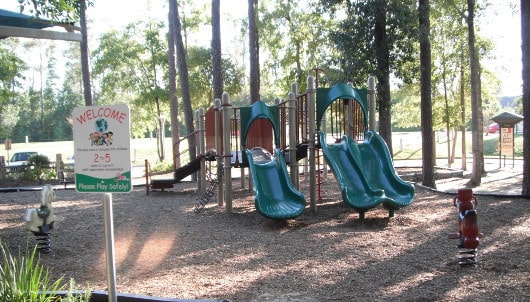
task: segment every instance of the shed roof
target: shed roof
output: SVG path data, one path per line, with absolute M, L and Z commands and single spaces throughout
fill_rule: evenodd
M 513 113 L 507 112 L 503 112 L 491 118 L 491 120 L 497 123 L 502 127 L 504 126 L 508 127 L 512 127 L 519 122 L 523 120 L 523 116 Z

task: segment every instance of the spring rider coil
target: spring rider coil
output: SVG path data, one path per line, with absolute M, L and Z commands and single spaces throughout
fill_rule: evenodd
M 449 234 L 447 238 L 454 239 L 459 239 L 457 246 L 459 249 L 457 258 L 459 266 L 468 266 L 477 264 L 477 248 L 479 244 L 479 241 L 483 234 L 479 232 L 477 212 L 475 208 L 477 205 L 477 199 L 473 194 L 471 189 L 459 189 L 457 196 L 453 199 L 453 203 L 458 212 L 457 222 L 458 228 L 458 232 Z
M 55 201 L 55 194 L 52 185 L 46 185 L 42 188 L 41 195 L 41 203 L 38 209 L 28 209 L 24 215 L 24 219 L 26 223 L 26 228 L 33 233 L 36 238 L 37 244 L 37 248 L 40 252 L 47 253 L 51 252 L 51 231 L 57 218 L 52 207 L 52 202 Z

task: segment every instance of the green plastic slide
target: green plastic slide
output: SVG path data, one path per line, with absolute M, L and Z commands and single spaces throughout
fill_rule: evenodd
M 362 169 L 369 183 L 375 187 L 384 190 L 385 194 L 392 201 L 386 201 L 382 204 L 389 210 L 395 210 L 409 205 L 413 202 L 415 194 L 414 186 L 410 183 L 403 181 L 396 173 L 390 153 L 385 141 L 375 131 L 366 131 L 364 142 L 358 145 L 361 157 Z
M 392 200 L 386 196 L 384 190 L 373 187 L 368 182 L 362 170 L 360 163 L 360 153 L 356 145 L 345 137 L 340 143 L 332 144 L 327 145 L 324 131 L 319 131 L 320 143 L 324 157 L 331 169 L 341 189 L 342 196 L 345 203 L 356 210 L 360 214 L 360 218 L 364 218 L 364 213 L 368 210 L 376 207 L 382 203 L 388 203 Z
M 276 148 L 274 158 L 268 161 L 256 160 L 256 158 L 263 158 L 262 153 L 247 149 L 246 152 L 254 184 L 255 202 L 255 206 L 258 212 L 265 217 L 277 220 L 283 220 L 295 218 L 302 214 L 305 208 L 306 202 L 304 195 L 294 188 L 287 172 L 285 160 L 280 150 Z

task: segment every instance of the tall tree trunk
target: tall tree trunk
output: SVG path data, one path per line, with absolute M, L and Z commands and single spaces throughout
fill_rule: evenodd
M 174 5 L 175 17 L 174 21 L 175 33 L 175 43 L 176 49 L 178 70 L 180 81 L 185 122 L 187 136 L 194 132 L 194 120 L 193 118 L 194 114 L 192 109 L 189 85 L 188 69 L 186 61 L 186 54 L 182 37 L 182 30 L 178 7 L 178 2 L 175 0 L 170 0 L 170 5 Z M 196 143 L 194 138 L 190 137 L 188 140 L 190 159 L 196 159 Z
M 89 106 L 93 105 L 92 93 L 91 93 L 90 70 L 89 64 L 88 43 L 87 25 L 86 18 L 86 0 L 80 0 L 80 23 L 82 39 L 80 43 L 81 65 L 82 70 L 83 86 L 84 100 L 85 98 L 85 105 Z
M 451 128 L 450 127 L 449 106 L 447 82 L 447 78 L 446 59 L 443 53 L 442 55 L 442 69 L 441 73 L 443 86 L 444 95 L 445 109 L 445 118 L 446 125 L 447 147 L 447 162 L 448 168 L 450 168 L 452 163 L 451 156 L 450 147 L 451 143 L 450 136 L 450 132 Z
M 466 118 L 465 93 L 464 74 L 464 70 L 463 65 L 461 65 L 460 72 L 460 98 L 461 120 L 461 133 L 462 131 L 461 148 L 462 158 L 461 165 L 461 169 L 465 171 L 467 170 L 467 159 L 466 136 Z
M 176 79 L 177 72 L 176 71 L 175 44 L 176 28 L 175 30 L 176 10 L 176 3 L 173 1 L 169 1 L 169 9 L 168 20 L 169 26 L 168 49 L 168 66 L 170 113 L 170 117 L 172 141 L 172 156 L 174 167 L 175 169 L 180 167 L 180 148 L 178 144 L 179 138 L 179 120 L 178 116 L 179 112 L 178 107 L 177 86 Z
M 260 99 L 260 80 L 259 43 L 257 25 L 257 16 L 258 0 L 249 0 L 248 3 L 249 32 L 249 38 L 250 80 L 250 102 L 252 103 Z
M 377 87 L 377 94 L 379 105 L 379 132 L 381 136 L 387 144 L 391 155 L 393 155 L 392 141 L 391 118 L 390 76 L 390 65 L 389 60 L 390 56 L 386 30 L 387 20 L 386 22 L 388 6 L 387 0 L 376 0 L 376 7 L 374 33 L 374 46 L 378 72 L 377 73 L 378 84 Z
M 220 0 L 212 0 L 212 62 L 213 84 L 214 99 L 221 99 L 223 91 L 222 62 L 221 41 L 220 11 Z
M 472 120 L 472 142 L 473 164 L 471 178 L 469 182 L 469 186 L 477 186 L 481 184 L 482 173 L 484 172 L 483 141 L 483 121 L 482 104 L 480 86 L 480 64 L 475 45 L 474 18 L 475 4 L 475 0 L 467 0 L 467 4 L 468 14 L 466 20 L 468 28 L 468 44 L 470 65 L 471 77 L 471 98 Z
M 523 171 L 522 194 L 525 196 L 530 197 L 530 124 L 530 63 L 528 60 L 530 56 L 530 2 L 526 0 L 521 0 L 521 23 L 522 45 L 522 61 L 523 97 L 522 101 L 523 109 L 523 141 L 525 142 L 523 145 Z
M 432 114 L 431 81 L 431 55 L 430 32 L 430 17 L 429 19 L 430 7 L 429 0 L 419 0 L 419 4 L 418 8 L 419 12 L 420 42 L 421 87 L 421 121 L 422 143 L 422 184 L 427 187 L 436 188 L 434 176 L 434 160 L 435 162 Z

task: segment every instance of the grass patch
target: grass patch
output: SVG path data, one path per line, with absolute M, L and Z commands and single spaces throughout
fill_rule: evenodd
M 15 257 L 11 252 L 0 240 L 0 301 L 11 302 L 55 302 L 59 301 L 68 302 L 90 302 L 91 290 L 80 292 L 75 290 L 75 283 L 73 279 L 70 280 L 68 292 L 63 298 L 54 293 L 61 291 L 67 286 L 62 283 L 62 277 L 54 281 L 51 280 L 49 272 L 40 262 L 38 255 L 37 245 L 27 255 L 23 255 L 21 251 Z
M 415 140 L 407 140 L 405 144 L 399 141 L 393 141 L 394 160 L 419 160 L 422 158 L 421 137 Z M 499 135 L 487 135 L 489 136 L 484 136 L 483 147 L 484 156 L 491 157 L 499 156 Z M 447 145 L 447 140 L 438 140 L 435 145 L 436 153 L 436 158 L 448 158 Z M 519 158 L 523 156 L 523 135 L 515 135 L 514 140 L 514 154 L 515 158 Z M 472 158 L 472 140 L 470 135 L 466 137 L 466 151 L 468 158 Z M 457 158 L 461 158 L 461 138 L 457 138 L 456 148 L 455 149 Z M 452 141 L 451 143 L 451 149 L 452 147 Z
M 0 242 L 0 249 L 2 262 L 0 268 L 0 301 L 19 302 L 17 301 L 46 302 L 57 301 L 57 298 L 51 295 L 43 294 L 43 293 L 62 290 L 65 287 L 61 284 L 62 278 L 55 281 L 51 280 L 48 270 L 43 267 L 37 257 L 37 248 L 35 247 L 29 255 L 24 256 L 19 252 L 18 257 L 13 256 L 7 247 Z

